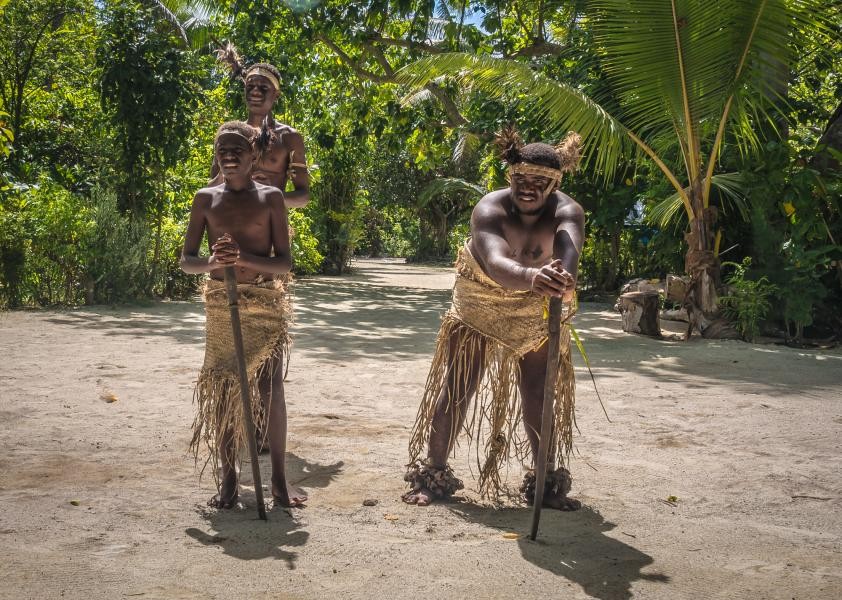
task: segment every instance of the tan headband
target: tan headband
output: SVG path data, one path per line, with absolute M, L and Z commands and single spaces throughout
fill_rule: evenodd
M 267 78 L 274 87 L 275 91 L 280 91 L 280 86 L 278 77 L 273 73 L 264 67 L 256 66 L 246 70 L 245 78 L 247 81 L 249 77 L 257 75 Z
M 238 131 L 232 130 L 224 130 L 215 137 L 214 143 L 214 149 L 216 149 L 223 137 L 236 137 L 242 140 L 251 148 L 252 146 L 252 140 L 244 135 Z
M 561 178 L 562 174 L 561 170 L 526 162 L 521 162 L 510 165 L 510 171 L 514 174 L 522 174 L 543 176 L 554 180 L 558 180 Z

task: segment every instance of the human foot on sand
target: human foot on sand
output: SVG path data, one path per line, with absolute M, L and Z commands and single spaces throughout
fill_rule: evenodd
M 309 497 L 300 489 L 289 484 L 283 479 L 276 481 L 273 477 L 272 488 L 273 501 L 277 505 L 287 507 L 303 507 Z
M 433 492 L 426 488 L 422 488 L 416 491 L 411 491 L 402 495 L 402 499 L 405 503 L 418 505 L 419 506 L 426 506 L 432 503 L 435 499 Z
M 457 491 L 464 488 L 463 482 L 456 477 L 449 466 L 439 467 L 432 466 L 424 462 L 417 462 L 410 466 L 403 479 L 410 484 L 410 491 L 402 495 L 402 500 L 407 503 L 422 506 L 426 506 L 439 499 L 448 499 Z
M 556 470 L 548 472 L 545 481 L 542 507 L 565 511 L 574 511 L 581 508 L 581 501 L 566 497 L 572 486 L 572 478 L 569 471 L 563 467 Z M 520 490 L 529 506 L 534 505 L 536 480 L 534 471 L 529 471 L 524 477 Z
M 207 503 L 209 507 L 220 509 L 229 509 L 236 506 L 238 499 L 238 487 L 236 473 L 233 473 L 223 478 L 218 494 L 217 492 Z

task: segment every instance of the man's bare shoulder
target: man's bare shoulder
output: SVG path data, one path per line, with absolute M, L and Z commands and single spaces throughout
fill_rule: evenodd
M 510 191 L 507 187 L 499 190 L 495 190 L 482 197 L 473 210 L 473 215 L 477 217 L 487 218 L 504 217 L 507 215 L 507 210 L 506 203 L 509 199 L 510 195 Z
M 556 217 L 562 219 L 575 219 L 584 218 L 584 210 L 580 204 L 571 197 L 565 193 L 558 190 L 553 193 L 556 197 Z
M 205 187 L 198 190 L 194 197 L 194 204 L 200 205 L 205 205 L 209 203 L 222 192 L 225 184 L 219 184 Z
M 302 138 L 300 132 L 291 126 L 283 123 L 276 122 L 274 130 L 284 136 L 288 136 Z
M 271 206 L 279 203 L 283 204 L 283 192 L 276 187 L 262 184 L 258 182 L 254 182 L 256 191 L 257 191 L 259 198 Z

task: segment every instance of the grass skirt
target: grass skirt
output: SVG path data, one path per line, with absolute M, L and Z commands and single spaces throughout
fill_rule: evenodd
M 531 449 L 525 434 L 521 432 L 520 360 L 525 354 L 539 349 L 547 343 L 548 333 L 544 299 L 528 291 L 504 289 L 486 274 L 470 253 L 466 244 L 460 251 L 456 264 L 457 275 L 451 307 L 445 315 L 438 335 L 435 352 L 409 445 L 410 465 L 419 459 L 427 446 L 438 399 L 448 380 L 448 370 L 453 369 L 452 377 L 457 389 L 451 391 L 451 399 L 465 392 L 477 356 L 483 357 L 475 398 L 463 425 L 464 432 L 476 455 L 479 491 L 483 497 L 498 496 L 501 490 L 501 468 L 511 454 L 522 462 L 531 461 Z M 572 448 L 572 429 L 575 423 L 575 383 L 570 351 L 570 330 L 566 323 L 575 313 L 575 303 L 565 303 L 562 318 L 558 375 L 556 384 L 550 456 L 565 462 Z M 450 431 L 450 448 L 454 447 L 459 431 Z
M 198 406 L 190 448 L 198 463 L 201 455 L 206 454 L 202 471 L 211 463 L 213 467 L 214 477 L 218 479 L 219 443 L 226 433 L 233 432 L 234 441 L 227 459 L 232 465 L 243 449 L 249 449 L 243 422 L 243 408 L 239 389 L 239 377 L 228 302 L 224 282 L 208 279 L 204 291 L 206 322 L 206 345 L 204 362 L 194 392 L 194 401 Z M 267 422 L 268 414 L 261 400 L 259 385 L 260 379 L 267 375 L 270 382 L 274 369 L 281 368 L 282 355 L 288 351 L 290 341 L 288 330 L 291 307 L 285 281 L 280 279 L 256 284 L 238 284 L 240 317 L 252 412 L 255 428 L 265 439 L 268 434 Z

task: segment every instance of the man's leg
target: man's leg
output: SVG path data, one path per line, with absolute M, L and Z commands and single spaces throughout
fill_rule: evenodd
M 227 509 L 235 506 L 238 499 L 238 485 L 236 468 L 234 462 L 233 450 L 234 444 L 234 434 L 233 430 L 229 430 L 220 437 L 219 443 L 220 479 L 220 486 L 217 494 L 208 501 L 208 505 L 215 508 L 223 508 Z
M 272 494 L 276 503 L 285 506 L 300 506 L 307 500 L 307 496 L 300 490 L 288 484 L 285 471 L 285 458 L 287 431 L 287 416 L 284 393 L 283 380 L 283 356 L 272 362 L 272 367 L 269 371 L 259 382 L 261 396 L 268 411 L 267 429 L 272 469 Z
M 544 344 L 539 350 L 527 354 L 520 360 L 521 378 L 519 385 L 522 401 L 522 411 L 525 431 L 531 446 L 533 458 L 533 465 L 537 465 L 537 459 L 543 412 L 544 396 L 544 388 L 547 365 L 548 344 Z M 576 510 L 581 504 L 576 500 L 567 498 L 565 493 L 551 495 L 544 495 L 543 506 L 565 510 Z M 553 470 L 555 460 L 553 448 L 548 448 L 549 453 L 547 463 L 548 470 Z M 549 481 L 544 489 L 551 487 Z
M 470 400 L 474 393 L 481 377 L 485 351 L 485 345 L 482 340 L 478 340 L 479 347 L 466 367 L 467 371 L 461 378 L 456 365 L 463 357 L 455 355 L 459 346 L 460 331 L 464 336 L 464 330 L 455 330 L 451 336 L 449 352 L 450 362 L 447 369 L 446 383 L 439 396 L 432 421 L 427 462 L 429 466 L 440 469 L 445 467 L 455 437 L 464 421 Z M 434 499 L 434 495 L 429 489 L 423 488 L 415 492 L 407 494 L 403 497 L 405 502 L 424 506 L 430 504 Z

